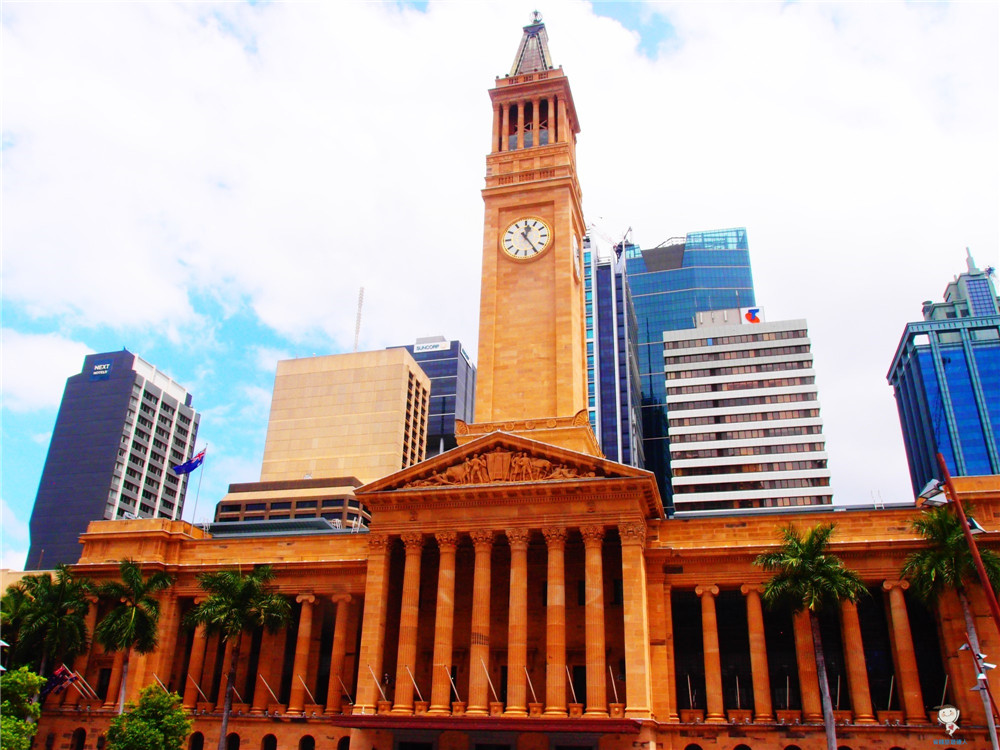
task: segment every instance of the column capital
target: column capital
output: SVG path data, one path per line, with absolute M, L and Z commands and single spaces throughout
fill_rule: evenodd
M 585 546 L 599 545 L 602 543 L 605 533 L 604 527 L 599 525 L 581 526 L 580 532 L 584 542 Z
M 382 552 L 387 549 L 389 541 L 389 536 L 386 534 L 375 534 L 369 533 L 368 540 L 369 550 L 372 552 Z
M 898 588 L 905 592 L 910 586 L 910 582 L 904 579 L 895 581 L 889 580 L 885 580 L 882 585 L 883 590 L 890 591 L 895 588 Z
M 695 588 L 695 592 L 700 598 L 707 594 L 714 598 L 721 591 L 717 585 L 712 584 L 710 585 L 700 585 Z
M 741 593 L 746 596 L 750 594 L 750 593 L 763 594 L 764 590 L 764 584 L 758 583 L 751 584 L 743 584 L 740 588 Z
M 316 600 L 316 596 L 311 593 L 300 593 L 296 598 L 296 602 L 306 604 L 313 604 Z
M 335 604 L 342 602 L 347 603 L 352 602 L 352 595 L 347 593 L 335 593 L 330 595 L 330 601 Z
M 458 533 L 454 531 L 446 531 L 442 532 L 438 532 L 434 535 L 440 549 L 449 548 L 453 550 L 457 547 L 458 539 Z
M 480 547 L 481 545 L 492 546 L 494 541 L 495 533 L 492 529 L 477 529 L 469 532 L 471 538 L 475 547 Z
M 632 523 L 622 523 L 618 526 L 622 544 L 636 544 L 641 546 L 645 546 L 646 532 L 646 527 L 645 523 L 630 522 Z
M 505 530 L 505 533 L 512 548 L 516 547 L 527 547 L 531 534 L 531 530 L 526 528 L 510 528 Z
M 550 548 L 556 546 L 563 546 L 567 538 L 568 532 L 566 528 L 558 527 L 548 527 L 542 529 L 542 533 L 545 539 L 547 544 Z
M 419 532 L 405 532 L 401 537 L 407 552 L 422 550 L 424 539 L 424 535 Z

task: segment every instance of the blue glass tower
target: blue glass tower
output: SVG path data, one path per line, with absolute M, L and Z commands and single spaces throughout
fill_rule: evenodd
M 951 473 L 957 475 L 1000 474 L 1000 304 L 991 277 L 993 269 L 979 270 L 969 255 L 967 270 L 947 286 L 944 303 L 925 302 L 923 307 L 924 321 L 907 324 L 886 378 L 894 389 L 915 496 L 938 472 L 936 452 L 943 454 Z
M 672 514 L 672 491 L 670 486 L 669 451 L 667 440 L 666 392 L 664 366 L 663 332 L 695 328 L 697 312 L 748 307 L 756 305 L 745 227 L 689 233 L 683 238 L 670 239 L 651 249 L 642 249 L 634 245 L 625 245 L 628 278 L 637 318 L 637 344 L 645 467 L 656 475 L 668 514 Z
M 638 366 L 638 322 L 631 296 L 623 251 L 624 243 L 616 245 L 611 255 L 602 258 L 586 237 L 583 242 L 584 256 L 586 323 L 588 374 L 588 403 L 591 425 L 605 455 L 609 459 L 640 468 L 644 467 L 641 422 L 641 397 Z
M 430 406 L 428 416 L 426 458 L 430 458 L 457 446 L 455 436 L 455 418 L 468 422 L 473 422 L 476 376 L 476 369 L 459 341 L 448 341 L 442 336 L 417 339 L 415 344 L 389 348 L 404 348 L 409 351 L 431 381 Z

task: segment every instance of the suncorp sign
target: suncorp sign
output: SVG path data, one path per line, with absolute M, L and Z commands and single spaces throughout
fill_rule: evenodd
M 446 351 L 450 350 L 450 342 L 415 343 L 413 348 L 414 354 L 439 351 Z

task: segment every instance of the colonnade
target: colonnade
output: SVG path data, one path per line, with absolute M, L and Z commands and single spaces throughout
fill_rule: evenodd
M 570 140 L 566 134 L 570 132 L 565 97 L 555 94 L 549 95 L 495 103 L 493 122 L 493 152 L 504 152 Z M 525 143 L 525 132 L 532 132 L 532 141 L 529 145 Z M 547 142 L 542 144 L 541 132 L 547 132 Z M 510 135 L 516 135 L 515 144 L 510 143 Z M 544 106 L 544 118 L 541 114 Z
M 433 541 L 439 549 L 430 697 L 427 714 L 440 716 L 453 714 L 451 668 L 454 663 L 456 550 L 463 535 L 471 540 L 474 552 L 471 618 L 468 653 L 469 675 L 466 714 L 470 716 L 495 714 L 520 718 L 538 712 L 547 717 L 567 717 L 569 706 L 567 691 L 566 546 L 571 528 L 549 527 L 540 529 L 512 528 L 500 532 L 490 529 L 473 529 L 466 532 L 404 533 L 399 536 L 404 548 L 403 577 L 397 644 L 386 644 L 390 545 L 390 535 L 371 534 L 359 663 L 357 713 L 374 713 L 382 696 L 374 676 L 382 674 L 386 648 L 396 647 L 395 691 L 391 704 L 392 714 L 409 715 L 416 712 L 413 675 L 417 672 L 419 593 L 423 547 Z M 604 526 L 592 525 L 578 528 L 584 544 L 584 620 L 586 664 L 586 701 L 584 716 L 608 717 L 604 584 Z M 630 574 L 644 575 L 644 524 L 619 525 L 625 594 L 623 598 L 626 658 L 627 712 L 649 716 L 648 661 L 644 647 L 629 656 L 632 642 L 641 646 L 646 632 L 643 578 L 630 579 Z M 533 531 L 540 531 L 546 545 L 545 654 L 544 690 L 538 690 L 538 703 L 529 705 L 528 649 L 528 548 Z M 510 548 L 509 602 L 506 643 L 491 643 L 492 553 L 499 534 L 505 535 Z M 507 652 L 507 688 L 505 705 L 496 700 L 487 665 L 498 646 Z
M 915 652 L 904 596 L 908 581 L 883 581 L 882 589 L 888 593 L 890 637 L 901 705 L 907 723 L 927 723 Z M 839 617 L 844 648 L 846 673 L 855 724 L 877 724 L 872 702 L 857 605 L 845 600 L 840 604 Z M 720 587 L 713 584 L 702 584 L 693 589 L 700 600 L 706 700 L 705 720 L 708 724 L 728 721 L 724 704 L 716 605 Z M 763 584 L 744 584 L 739 588 L 745 599 L 749 640 L 755 722 L 775 721 L 768 663 L 761 598 Z M 793 632 L 803 719 L 807 722 L 822 722 L 822 711 L 809 611 L 804 610 L 793 616 Z M 669 608 L 670 586 L 666 585 L 665 590 Z

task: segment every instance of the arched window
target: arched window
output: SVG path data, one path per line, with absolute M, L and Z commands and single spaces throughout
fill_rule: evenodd
M 277 741 L 276 736 L 272 734 L 264 735 L 261 745 L 261 750 L 277 750 Z
M 800 746 L 794 745 L 790 745 L 785 747 L 785 750 L 801 750 Z
M 299 750 L 315 750 L 316 745 L 315 740 L 312 735 L 304 735 L 300 740 L 298 746 Z
M 204 746 L 204 735 L 200 732 L 194 732 L 191 736 L 189 742 L 189 750 L 203 750 Z
M 748 745 L 744 744 L 740 744 L 733 749 L 736 750 L 751 750 L 751 749 Z
M 86 730 L 81 727 L 75 730 L 72 735 L 70 745 L 71 750 L 83 750 L 86 740 Z
M 233 732 L 227 736 L 226 745 L 226 750 L 239 750 L 241 741 L 238 733 Z
M 343 736 L 338 742 L 337 746 L 337 750 L 350 750 L 350 740 L 349 736 Z
M 839 747 L 838 745 L 838 750 L 852 750 L 852 748 L 848 746 L 844 745 L 840 745 Z
M 691 743 L 693 744 L 689 744 L 683 749 L 686 750 L 703 750 L 701 746 L 697 744 Z

